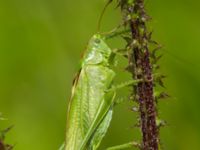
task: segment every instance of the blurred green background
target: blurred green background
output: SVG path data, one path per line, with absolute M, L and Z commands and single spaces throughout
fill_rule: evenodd
M 56 150 L 64 140 L 64 136 L 67 104 L 70 95 L 72 80 L 76 72 L 81 53 L 82 53 L 91 35 L 95 33 L 99 16 L 106 2 L 105 0 L 78 0 L 74 1 L 66 0 L 0 0 L 0 111 L 7 120 L 0 122 L 0 128 L 4 128 L 14 124 L 14 127 L 7 136 L 6 141 L 15 145 L 15 150 Z M 167 88 L 172 98 L 159 104 L 160 117 L 168 122 L 167 126 L 161 130 L 161 136 L 162 146 L 167 150 L 200 150 L 200 57 L 200 0 L 169 0 L 165 1 L 155 0 L 147 0 L 146 5 L 149 13 L 153 18 L 149 26 L 154 32 L 153 37 L 158 41 L 164 45 L 163 51 L 164 57 L 161 61 L 161 71 L 168 76 L 165 83 Z M 115 108 L 115 112 L 111 127 L 102 144 L 100 150 L 112 145 L 121 144 L 134 139 L 139 141 L 140 135 L 137 129 L 132 128 L 136 120 L 137 115 L 129 110 L 133 103 L 126 103 Z M 116 26 L 121 18 L 120 13 L 115 7 L 117 5 L 111 5 L 104 16 L 102 24 L 102 31 L 107 31 Z M 125 81 L 126 73 L 119 73 L 119 80 Z M 121 45 L 116 40 L 111 45 Z M 119 70 L 123 71 L 123 66 Z

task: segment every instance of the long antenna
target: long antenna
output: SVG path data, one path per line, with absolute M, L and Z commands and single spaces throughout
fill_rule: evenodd
M 106 10 L 109 5 L 113 0 L 108 0 L 108 1 L 104 7 L 100 16 L 98 23 L 97 31 L 99 32 L 100 31 L 101 23 L 101 22 L 103 18 L 103 16 Z

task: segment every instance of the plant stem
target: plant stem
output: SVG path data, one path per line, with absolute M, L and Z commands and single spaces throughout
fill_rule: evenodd
M 138 83 L 137 85 L 133 86 L 133 89 L 135 94 L 135 98 L 139 105 L 140 119 L 140 125 L 142 133 L 142 139 L 141 150 L 158 150 L 159 140 L 159 133 L 158 129 L 156 125 L 156 115 L 157 115 L 154 97 L 153 94 L 153 84 L 152 65 L 150 61 L 150 57 L 149 44 L 150 38 L 148 34 L 147 29 L 146 23 L 149 18 L 146 13 L 144 7 L 144 0 L 136 0 L 132 1 L 122 0 L 120 2 L 122 10 L 124 16 L 125 24 L 128 24 L 131 30 L 131 34 L 130 41 L 128 44 L 130 49 L 129 60 L 129 65 L 128 69 L 131 73 L 134 80 L 138 80 L 143 79 L 143 82 Z

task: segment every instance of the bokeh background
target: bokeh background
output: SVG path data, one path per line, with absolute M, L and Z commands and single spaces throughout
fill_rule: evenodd
M 7 134 L 6 141 L 15 145 L 15 150 L 57 150 L 64 140 L 67 104 L 70 96 L 71 84 L 79 62 L 81 54 L 85 48 L 88 40 L 96 31 L 99 16 L 106 2 L 105 0 L 78 0 L 74 1 L 66 0 L 0 0 L 0 111 L 7 120 L 0 121 L 0 129 L 4 128 L 14 124 L 14 128 Z M 200 150 L 200 45 L 200 0 L 169 0 L 165 1 L 155 0 L 147 0 L 146 5 L 149 13 L 153 18 L 148 27 L 154 31 L 153 37 L 158 41 L 164 45 L 163 51 L 164 57 L 160 62 L 161 66 L 161 72 L 167 75 L 167 79 L 165 81 L 168 93 L 173 97 L 167 101 L 159 102 L 160 117 L 168 122 L 167 126 L 161 130 L 161 136 L 162 146 L 167 150 Z M 140 133 L 133 126 L 136 121 L 137 115 L 129 110 L 133 103 L 127 102 L 116 107 L 112 123 L 100 149 L 110 146 L 140 139 Z M 118 24 L 121 18 L 119 10 L 115 9 L 116 5 L 112 4 L 107 10 L 102 23 L 102 31 L 106 31 L 110 30 Z M 123 70 L 122 64 L 118 70 L 122 72 L 118 74 L 119 81 L 124 81 L 128 75 Z M 114 40 L 110 45 L 117 46 L 121 43 Z M 120 95 L 124 95 L 124 92 L 119 91 Z

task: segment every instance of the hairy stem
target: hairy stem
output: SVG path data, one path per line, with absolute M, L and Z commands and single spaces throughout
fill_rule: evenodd
M 146 23 L 149 18 L 146 13 L 144 7 L 144 0 L 136 0 L 132 1 L 122 0 L 120 2 L 122 10 L 124 14 L 125 25 L 129 26 L 131 30 L 131 34 L 130 39 L 128 43 L 130 51 L 129 58 L 129 65 L 128 69 L 131 73 L 134 80 L 139 80 L 143 79 L 144 80 L 133 87 L 135 95 L 135 99 L 139 105 L 140 121 L 140 125 L 142 133 L 142 139 L 141 150 L 158 150 L 159 138 L 159 134 L 158 129 L 156 125 L 156 109 L 155 102 L 153 94 L 154 82 L 153 84 L 152 65 L 150 61 L 149 41 L 151 40 L 148 33 Z

